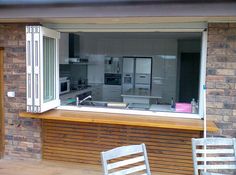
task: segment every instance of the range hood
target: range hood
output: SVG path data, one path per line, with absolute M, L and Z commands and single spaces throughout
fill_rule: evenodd
M 79 58 L 80 56 L 80 36 L 78 34 L 70 33 L 69 34 L 69 59 L 72 58 L 74 59 L 72 60 L 76 60 L 73 58 Z

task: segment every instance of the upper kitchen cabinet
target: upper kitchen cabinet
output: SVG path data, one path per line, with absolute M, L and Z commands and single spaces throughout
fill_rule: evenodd
M 153 61 L 149 58 L 136 58 L 136 73 L 141 74 L 151 74 L 151 66 L 152 62 L 150 61 Z
M 69 57 L 72 58 L 79 58 L 80 56 L 80 36 L 78 34 L 70 33 L 69 34 Z
M 62 64 L 68 64 L 69 62 L 69 46 L 68 48 L 69 44 L 69 34 L 67 33 L 61 33 L 61 36 L 59 42 L 59 63 Z
M 158 78 L 162 79 L 164 78 L 165 64 L 165 56 L 163 55 L 156 55 L 152 61 L 152 77 L 158 77 Z

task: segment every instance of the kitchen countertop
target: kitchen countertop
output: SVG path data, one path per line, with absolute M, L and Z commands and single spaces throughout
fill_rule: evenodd
M 121 96 L 124 97 L 131 97 L 146 98 L 162 98 L 161 96 L 155 95 L 156 94 L 152 91 L 147 89 L 135 88 L 131 88 L 133 89 L 130 89 L 122 94 Z
M 175 117 L 150 116 L 142 115 L 138 115 L 122 114 L 94 112 L 75 111 L 65 110 L 54 109 L 40 114 L 34 113 L 22 112 L 18 115 L 21 117 L 28 118 L 34 118 L 50 120 L 68 121 L 75 122 L 95 123 L 108 124 L 115 124 L 120 125 L 139 126 L 148 127 L 161 128 L 177 129 L 186 130 L 194 130 L 203 131 L 204 129 L 203 124 L 203 120 L 199 119 L 190 119 Z M 207 121 L 207 130 L 213 132 L 218 131 L 217 127 L 213 121 Z
M 172 111 L 170 105 L 163 105 L 151 104 L 149 110 L 154 111 L 171 112 Z

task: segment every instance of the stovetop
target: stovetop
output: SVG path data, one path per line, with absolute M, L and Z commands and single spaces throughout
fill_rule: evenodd
M 82 90 L 92 87 L 89 85 L 79 85 L 76 87 L 72 87 L 71 90 Z

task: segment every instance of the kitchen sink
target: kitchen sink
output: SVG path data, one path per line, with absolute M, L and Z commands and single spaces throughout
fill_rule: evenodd
M 107 102 L 97 101 L 85 101 L 83 102 L 79 105 L 83 106 L 87 106 L 102 107 L 107 107 Z
M 127 108 L 128 103 L 127 105 L 127 103 L 117 102 L 112 102 L 98 101 L 86 100 L 79 104 L 79 106 L 98 107 L 116 108 L 123 109 Z M 76 104 L 76 102 L 73 102 L 68 105 L 70 105 L 75 106 Z

